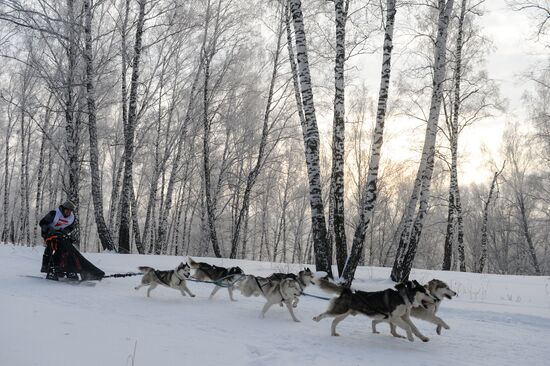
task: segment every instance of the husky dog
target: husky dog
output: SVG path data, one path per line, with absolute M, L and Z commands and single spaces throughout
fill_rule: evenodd
M 427 291 L 425 288 L 415 281 L 408 281 L 404 283 L 397 284 L 394 289 L 389 288 L 383 291 L 372 292 L 354 291 L 348 288 L 332 283 L 326 279 L 315 279 L 315 281 L 323 290 L 339 294 L 339 297 L 334 298 L 330 301 L 328 310 L 312 319 L 317 322 L 326 317 L 334 317 L 331 327 L 331 335 L 336 336 L 340 335 L 336 331 L 336 326 L 349 315 L 363 314 L 377 320 L 386 319 L 392 323 L 404 329 L 407 333 L 407 337 L 409 341 L 414 341 L 413 333 L 425 342 L 430 339 L 422 335 L 411 321 L 409 315 L 411 307 L 416 306 L 422 306 L 427 308 L 429 304 L 433 304 L 435 300 Z
M 438 310 L 443 298 L 452 299 L 453 296 L 457 296 L 457 293 L 451 289 L 445 282 L 437 279 L 433 279 L 424 286 L 435 299 L 435 303 L 430 305 L 426 308 L 421 306 L 411 308 L 410 315 L 416 318 L 418 318 L 437 325 L 436 330 L 437 334 L 441 334 L 441 328 L 450 329 L 450 327 L 439 317 L 435 315 Z M 390 322 L 390 331 L 393 336 L 403 338 L 405 338 L 397 333 L 394 324 Z M 378 333 L 375 325 L 386 320 L 372 320 L 372 329 L 373 333 Z
M 294 304 L 296 304 L 299 296 L 302 294 L 302 286 L 298 280 L 291 278 L 276 279 L 272 280 L 268 278 L 249 275 L 240 283 L 239 287 L 242 295 L 246 297 L 262 295 L 267 301 L 261 312 L 261 317 L 264 318 L 266 313 L 272 305 L 279 303 L 280 304 L 285 304 L 292 318 L 295 322 L 299 322 L 293 311 Z
M 187 287 L 185 279 L 190 276 L 190 268 L 188 264 L 181 263 L 173 270 L 168 270 L 164 271 L 156 270 L 152 267 L 142 266 L 138 267 L 139 270 L 144 273 L 144 274 L 141 280 L 141 284 L 135 287 L 135 290 L 139 290 L 141 287 L 150 285 L 147 291 L 147 297 L 150 297 L 150 292 L 160 284 L 180 291 L 184 297 L 186 295 L 185 291 L 192 297 L 196 297 Z
M 302 293 L 306 287 L 311 284 L 314 284 L 313 279 L 314 278 L 313 273 L 308 267 L 303 270 L 299 271 L 297 275 L 293 273 L 274 273 L 270 275 L 267 279 L 274 281 L 279 281 L 288 278 L 292 279 L 298 282 L 300 286 Z M 299 301 L 299 298 L 297 297 L 292 305 L 296 308 Z M 283 306 L 283 302 L 281 302 L 280 306 Z
M 216 282 L 216 286 L 215 287 L 210 295 L 210 299 L 223 287 L 227 287 L 231 301 L 236 301 L 233 297 L 233 289 L 235 282 L 239 280 L 244 274 L 243 270 L 239 267 L 233 267 L 229 268 L 221 267 L 202 262 L 196 262 L 189 256 L 188 261 L 190 267 L 195 270 L 193 277 L 202 281 L 206 280 Z M 224 286 L 217 285 L 219 284 Z

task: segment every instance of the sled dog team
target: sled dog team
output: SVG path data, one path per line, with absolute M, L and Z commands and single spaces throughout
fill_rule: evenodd
M 231 301 L 236 301 L 233 297 L 233 290 L 238 289 L 244 297 L 262 296 L 267 300 L 261 312 L 262 319 L 271 306 L 277 304 L 286 306 L 293 320 L 299 322 L 292 309 L 297 307 L 300 297 L 308 285 L 316 285 L 326 292 L 338 295 L 330 300 L 327 310 L 312 319 L 317 322 L 327 317 L 334 318 L 331 327 L 331 336 L 338 336 L 336 326 L 348 316 L 361 314 L 372 318 L 372 333 L 379 333 L 375 326 L 382 322 L 389 323 L 391 334 L 396 337 L 406 338 L 395 331 L 398 326 L 406 332 L 406 337 L 410 341 L 414 341 L 413 334 L 425 342 L 430 341 L 418 329 L 411 320 L 410 316 L 435 324 L 437 334 L 441 334 L 441 328 L 450 329 L 448 325 L 436 314 L 443 299 L 451 299 L 458 294 L 442 281 L 434 279 L 423 286 L 414 280 L 401 283 L 382 291 L 369 292 L 350 289 L 332 282 L 325 278 L 315 278 L 311 270 L 306 268 L 297 274 L 289 273 L 275 273 L 267 277 L 245 275 L 240 267 L 227 268 L 195 261 L 190 256 L 187 263 L 182 263 L 172 270 L 159 270 L 144 266 L 138 267 L 144 274 L 140 283 L 135 290 L 148 285 L 147 296 L 160 284 L 180 291 L 183 296 L 189 295 L 195 297 L 186 284 L 186 280 L 191 274 L 191 268 L 195 271 L 192 279 L 214 283 L 215 287 L 210 295 L 210 299 L 223 287 L 227 287 Z

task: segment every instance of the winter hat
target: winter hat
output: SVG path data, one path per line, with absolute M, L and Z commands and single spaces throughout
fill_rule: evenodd
M 68 209 L 72 211 L 74 211 L 75 207 L 75 205 L 69 200 L 68 200 L 64 202 L 61 206 L 66 209 Z

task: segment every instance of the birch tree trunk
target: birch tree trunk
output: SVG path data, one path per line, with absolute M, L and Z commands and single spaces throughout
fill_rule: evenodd
M 90 153 L 90 168 L 92 188 L 92 197 L 94 209 L 94 215 L 98 234 L 103 250 L 114 250 L 114 243 L 110 231 L 106 224 L 103 211 L 103 199 L 102 184 L 99 169 L 99 155 L 96 116 L 96 106 L 95 87 L 94 82 L 95 74 L 93 62 L 92 33 L 92 26 L 93 10 L 91 6 L 91 0 L 84 0 L 85 24 L 84 30 L 85 34 L 85 47 L 84 56 L 86 64 L 86 93 L 88 112 L 88 122 Z
M 217 236 L 215 222 L 216 212 L 216 194 L 218 190 L 213 195 L 211 182 L 210 151 L 210 131 L 212 122 L 209 113 L 210 100 L 209 89 L 211 66 L 212 59 L 217 50 L 218 29 L 220 21 L 221 0 L 220 0 L 217 7 L 215 23 L 211 41 L 206 48 L 204 57 L 203 68 L 204 75 L 203 92 L 203 163 L 204 185 L 206 212 L 208 238 L 212 246 L 215 255 L 218 257 L 222 256 Z M 210 1 L 208 1 L 205 25 L 205 32 L 208 32 L 210 20 Z M 223 161 L 218 182 L 219 186 L 223 169 Z
M 434 60 L 433 87 L 430 108 L 421 160 L 410 199 L 400 226 L 399 244 L 391 275 L 393 281 L 400 282 L 408 279 L 413 263 L 422 230 L 424 220 L 427 213 L 431 182 L 434 166 L 436 136 L 446 72 L 446 48 L 448 29 L 454 0 L 438 0 L 438 7 L 439 11 L 437 33 L 434 54 Z
M 67 7 L 69 15 L 69 22 L 67 26 L 67 36 L 68 40 L 67 57 L 67 68 L 65 104 L 65 115 L 66 123 L 65 127 L 66 137 L 66 151 L 68 159 L 68 170 L 69 182 L 64 182 L 65 190 L 69 199 L 75 204 L 75 213 L 78 217 L 80 198 L 79 192 L 80 186 L 80 168 L 79 151 L 80 141 L 79 137 L 80 121 L 79 117 L 75 116 L 76 94 L 75 90 L 77 86 L 75 84 L 78 48 L 75 27 L 77 26 L 74 5 L 74 0 L 67 0 Z M 79 230 L 76 230 L 75 246 L 80 246 L 80 239 Z
M 124 253 L 130 253 L 131 246 L 130 233 L 130 208 L 132 204 L 131 200 L 134 195 L 133 190 L 133 172 L 134 138 L 137 115 L 136 111 L 137 107 L 137 91 L 139 84 L 139 70 L 142 45 L 143 30 L 145 21 L 145 10 L 146 0 L 139 0 L 139 13 L 136 28 L 133 60 L 132 65 L 132 72 L 130 89 L 128 107 L 128 118 L 124 128 L 124 173 L 121 202 L 119 208 L 121 214 L 118 239 L 118 244 L 119 252 Z M 140 254 L 144 253 L 143 247 L 136 242 L 137 249 Z M 126 65 L 122 65 L 123 71 Z M 135 226 L 134 230 L 138 229 Z
M 345 81 L 344 77 L 345 57 L 345 45 L 347 16 L 349 5 L 349 0 L 334 0 L 335 11 L 336 35 L 336 51 L 334 73 L 335 91 L 333 113 L 332 166 L 330 194 L 332 224 L 328 227 L 333 229 L 332 237 L 333 235 L 336 252 L 336 260 L 339 274 L 342 275 L 347 257 L 347 244 L 345 228 L 345 210 L 344 171 L 345 143 Z
M 466 12 L 466 4 L 467 0 L 462 0 L 460 14 L 458 20 L 458 32 L 456 44 L 456 59 L 453 80 L 454 86 L 452 114 L 450 126 L 448 125 L 451 155 L 448 218 L 444 250 L 443 270 L 451 270 L 452 256 L 455 238 L 457 239 L 457 249 L 459 256 L 460 270 L 464 272 L 466 270 L 465 265 L 463 235 L 463 221 L 460 200 L 460 193 L 458 183 L 458 171 L 457 173 L 458 156 L 459 119 L 462 95 L 461 94 L 462 56 L 464 25 L 464 20 Z
M 502 171 L 498 172 L 495 172 L 493 178 L 490 188 L 488 198 L 484 203 L 483 214 L 483 219 L 481 231 L 480 256 L 476 272 L 482 273 L 484 269 L 487 257 L 487 247 L 488 239 L 487 228 L 488 220 L 489 206 L 492 200 L 496 185 L 498 177 Z
M 4 186 L 3 199 L 3 225 L 1 239 L 2 242 L 7 242 L 9 237 L 9 221 L 10 221 L 8 213 L 9 213 L 9 205 L 10 189 L 9 191 L 10 183 L 10 169 L 9 165 L 10 159 L 10 141 L 13 128 L 13 125 L 11 121 L 10 116 L 7 116 L 7 126 L 6 133 L 4 137 L 4 179 L 3 188 Z
M 386 21 L 384 38 L 380 85 L 377 109 L 375 130 L 372 139 L 371 150 L 368 174 L 363 191 L 361 209 L 359 220 L 355 232 L 351 251 L 345 265 L 342 276 L 345 280 L 346 285 L 350 286 L 353 280 L 356 269 L 364 253 L 364 245 L 365 235 L 367 231 L 376 202 L 378 193 L 377 184 L 381 152 L 389 91 L 391 71 L 391 59 L 393 47 L 393 37 L 396 9 L 396 0 L 386 0 Z
M 301 0 L 290 0 L 290 10 L 293 19 L 295 34 L 296 56 L 299 79 L 299 88 L 301 96 L 301 103 L 304 113 L 305 122 L 302 126 L 305 150 L 305 157 L 308 175 L 313 241 L 316 267 L 318 271 L 325 271 L 332 277 L 331 263 L 332 259 L 331 250 L 328 242 L 323 200 L 322 196 L 319 152 L 320 142 L 313 97 L 307 49 L 307 45 L 301 4 Z
M 523 236 L 524 236 L 528 246 L 528 251 L 533 267 L 535 270 L 536 275 L 541 275 L 541 271 L 536 253 L 536 251 L 529 228 L 527 215 L 525 205 L 525 198 L 523 194 L 518 197 L 520 213 L 520 217 L 522 232 Z
M 27 106 L 27 100 L 30 81 L 29 68 L 25 66 L 25 70 L 23 75 L 20 105 L 20 145 L 21 149 L 20 166 L 20 181 L 19 185 L 20 199 L 19 229 L 20 235 L 19 239 L 21 244 L 29 245 L 29 241 L 30 237 L 29 232 L 29 212 L 28 200 L 29 191 L 28 178 L 27 151 L 29 147 L 26 142 L 27 138 L 27 133 L 31 133 L 25 125 L 25 117 Z
M 48 141 L 48 136 L 50 123 L 51 109 L 50 104 L 52 96 L 51 93 L 46 105 L 46 109 L 44 118 L 43 131 L 41 139 L 40 147 L 38 168 L 36 182 L 37 180 L 35 209 L 35 222 L 33 226 L 33 243 L 37 241 L 39 237 L 38 233 L 39 223 L 43 213 L 42 213 L 44 190 L 44 167 L 46 148 L 46 144 Z
M 275 85 L 277 77 L 279 65 L 279 59 L 281 48 L 281 42 L 284 30 L 284 23 L 282 20 L 284 10 L 281 9 L 281 20 L 278 27 L 276 49 L 274 55 L 273 65 L 266 105 L 264 113 L 261 139 L 255 165 L 248 174 L 242 202 L 233 232 L 231 243 L 231 247 L 230 258 L 236 258 L 241 230 L 241 226 L 249 209 L 250 199 L 251 193 L 266 157 L 266 149 L 270 128 L 269 120 L 272 109 L 272 103 Z
M 161 248 L 166 244 L 167 236 L 167 228 L 168 220 L 172 207 L 173 193 L 183 153 L 183 147 L 192 115 L 194 102 L 196 97 L 196 93 L 200 76 L 200 72 L 202 63 L 202 55 L 204 51 L 204 40 L 201 49 L 201 56 L 199 59 L 199 66 L 196 71 L 190 93 L 186 112 L 179 137 L 179 142 L 176 148 L 176 155 L 173 160 L 166 193 L 165 209 L 161 216 L 158 231 L 158 244 Z

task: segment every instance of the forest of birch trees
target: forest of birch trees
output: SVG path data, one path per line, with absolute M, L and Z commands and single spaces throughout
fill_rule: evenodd
M 38 220 L 68 198 L 76 204 L 79 230 L 77 244 L 81 251 L 204 256 L 311 264 L 350 285 L 358 265 L 392 267 L 391 278 L 396 281 L 407 279 L 412 268 L 532 275 L 550 274 L 550 59 L 537 67 L 525 65 L 525 115 L 511 113 L 486 60 L 492 49 L 491 39 L 484 32 L 482 20 L 487 11 L 483 0 L 381 0 L 0 0 L 0 242 L 41 247 Z M 550 11 L 545 1 L 509 1 L 506 6 L 529 15 L 537 42 L 550 46 Z M 504 131 L 502 139 L 476 156 L 463 154 L 462 144 L 481 123 L 499 123 Z M 465 180 L 463 166 L 465 158 L 478 160 L 483 168 Z M 399 148 L 413 152 L 401 159 L 391 139 L 407 142 Z

